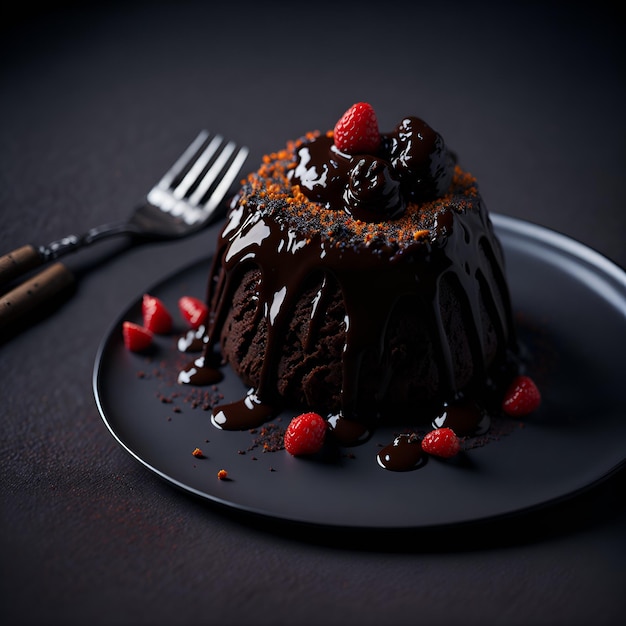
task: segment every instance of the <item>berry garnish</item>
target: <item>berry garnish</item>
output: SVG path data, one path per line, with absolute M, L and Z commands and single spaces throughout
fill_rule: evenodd
M 445 427 L 433 430 L 426 434 L 422 440 L 422 448 L 426 453 L 443 458 L 450 458 L 458 454 L 461 448 L 460 441 L 458 437 L 452 429 Z
M 128 321 L 123 321 L 123 337 L 124 343 L 127 349 L 134 352 L 142 351 L 148 348 L 152 344 L 153 334 L 149 329 L 135 323 Z
M 291 454 L 296 456 L 313 454 L 321 450 L 324 442 L 326 432 L 327 424 L 326 420 L 317 413 L 309 412 L 300 415 L 294 418 L 290 423 L 284 435 L 284 441 L 285 449 Z
M 144 294 L 142 302 L 142 309 L 143 323 L 144 327 L 156 334 L 166 334 L 171 331 L 173 322 L 172 317 L 165 305 L 159 298 L 152 296 L 148 294 Z
M 370 103 L 360 102 L 355 104 L 346 111 L 336 124 L 334 128 L 334 143 L 339 150 L 348 154 L 367 153 L 373 154 L 377 151 L 381 139 L 375 112 Z
M 184 296 L 179 299 L 178 303 L 179 309 L 183 317 L 192 328 L 196 329 L 205 322 L 208 310 L 208 308 L 204 302 L 192 296 Z
M 527 415 L 537 409 L 541 402 L 541 395 L 539 390 L 533 380 L 527 376 L 520 375 L 515 378 L 505 393 L 504 400 L 502 406 L 503 411 L 510 416 L 519 417 Z

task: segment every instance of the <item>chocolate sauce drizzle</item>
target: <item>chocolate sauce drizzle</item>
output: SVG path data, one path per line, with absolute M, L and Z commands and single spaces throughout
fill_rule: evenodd
M 340 239 L 328 233 L 303 211 L 297 211 L 285 200 L 262 199 L 259 194 L 254 201 L 241 200 L 233 204 L 221 234 L 211 268 L 207 299 L 210 309 L 203 355 L 205 367 L 217 370 L 215 355 L 217 344 L 242 274 L 251 268 L 258 268 L 261 278 L 258 286 L 257 323 L 264 317 L 267 329 L 264 359 L 257 387 L 241 400 L 214 409 L 212 424 L 226 430 L 239 430 L 258 426 L 281 409 L 274 376 L 294 307 L 302 292 L 301 286 L 313 275 L 324 276 L 312 303 L 311 321 L 305 340 L 305 348 L 315 345 L 331 281 L 339 284 L 345 305 L 345 341 L 342 359 L 343 380 L 341 409 L 331 422 L 331 432 L 351 432 L 355 443 L 362 441 L 373 421 L 372 416 L 359 414 L 359 383 L 364 353 L 372 350 L 380 364 L 386 360 L 388 323 L 400 299 L 412 298 L 433 339 L 434 357 L 439 375 L 440 398 L 451 401 L 461 396 L 456 380 L 454 359 L 447 339 L 440 306 L 440 290 L 443 277 L 456 283 L 474 364 L 473 380 L 486 378 L 488 370 L 480 300 L 486 307 L 497 338 L 498 353 L 493 361 L 503 363 L 514 344 L 512 320 L 502 256 L 486 210 L 476 191 L 473 197 L 466 187 L 454 183 L 446 199 L 420 207 L 409 202 L 408 211 L 422 212 L 428 234 L 400 242 L 380 237 L 369 246 L 359 239 Z M 307 145 L 320 172 L 331 149 L 325 136 Z M 335 192 L 325 191 L 329 211 L 333 211 L 331 199 L 345 190 L 335 177 L 328 182 Z M 389 380 L 382 379 L 375 397 L 384 398 Z M 358 429 L 341 428 L 341 421 L 368 425 Z M 476 413 L 477 426 L 484 417 Z M 215 380 L 213 374 L 203 375 L 208 380 Z M 285 185 L 285 194 L 290 193 L 290 184 Z
M 427 457 L 423 451 L 421 445 L 421 440 L 416 436 L 412 434 L 401 434 L 395 438 L 393 442 L 383 447 L 377 455 L 378 464 L 385 469 L 393 471 L 407 471 L 417 469 L 425 464 Z

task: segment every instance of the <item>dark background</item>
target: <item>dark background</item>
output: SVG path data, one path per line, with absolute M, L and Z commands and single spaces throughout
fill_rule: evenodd
M 624 23 L 610 3 L 360 2 L 273 3 L 152 2 L 22 3 L 10 14 L 3 4 L 0 31 L 0 254 L 26 243 L 40 244 L 124 217 L 199 130 L 207 126 L 251 147 L 249 167 L 306 130 L 330 128 L 347 107 L 361 99 L 374 104 L 382 130 L 391 129 L 404 115 L 419 115 L 441 132 L 467 169 L 477 176 L 489 210 L 548 226 L 586 244 L 626 267 L 624 72 Z M 80 277 L 77 294 L 48 316 L 16 331 L 0 348 L 0 414 L 3 420 L 0 459 L 2 579 L 0 617 L 5 624 L 311 624 L 618 624 L 625 610 L 624 471 L 564 504 L 500 524 L 407 537 L 295 531 L 279 524 L 252 522 L 189 497 L 150 474 L 118 446 L 99 418 L 90 385 L 96 349 L 113 320 L 150 285 L 208 252 L 213 243 L 204 232 L 183 242 L 145 246 L 111 257 L 121 243 L 104 244 L 67 260 Z

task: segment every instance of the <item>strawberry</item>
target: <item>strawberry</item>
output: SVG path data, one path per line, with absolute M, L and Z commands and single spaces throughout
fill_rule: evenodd
M 443 427 L 431 431 L 425 435 L 422 441 L 422 447 L 423 451 L 431 455 L 443 458 L 450 458 L 457 455 L 460 451 L 461 447 L 459 438 L 451 428 Z
M 171 331 L 173 322 L 171 315 L 162 301 L 158 298 L 145 293 L 142 302 L 142 309 L 143 323 L 144 327 L 156 334 L 166 334 Z
M 327 424 L 326 420 L 317 413 L 309 412 L 300 415 L 294 418 L 290 423 L 284 435 L 284 441 L 285 449 L 291 454 L 296 456 L 313 454 L 321 450 L 324 442 L 326 432 Z
M 530 377 L 521 375 L 514 379 L 505 394 L 502 406 L 503 411 L 510 416 L 519 417 L 527 415 L 537 409 L 541 402 L 541 394 L 535 383 Z
M 208 308 L 204 302 L 192 296 L 184 296 L 179 299 L 178 304 L 181 314 L 192 328 L 196 329 L 204 323 L 206 319 Z
M 124 321 L 122 330 L 123 334 L 124 343 L 127 349 L 134 352 L 142 351 L 148 348 L 152 344 L 153 334 L 150 330 L 138 324 L 128 321 Z
M 347 154 L 366 153 L 374 154 L 377 150 L 381 139 L 375 112 L 370 103 L 360 102 L 355 104 L 345 112 L 334 127 L 334 143 L 338 150 Z

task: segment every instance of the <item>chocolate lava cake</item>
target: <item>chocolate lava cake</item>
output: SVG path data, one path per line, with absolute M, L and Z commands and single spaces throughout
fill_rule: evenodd
M 365 425 L 431 422 L 431 408 L 470 397 L 481 398 L 516 350 L 502 251 L 474 178 L 460 167 L 439 134 L 418 117 L 405 117 L 391 133 L 379 133 L 372 108 L 361 102 L 348 111 L 332 132 L 311 132 L 265 158 L 257 171 L 249 175 L 230 207 L 213 262 L 208 289 L 209 314 L 204 359 L 209 365 L 219 354 L 251 389 L 246 399 L 222 413 L 216 424 L 230 429 L 251 427 L 256 421 L 242 418 L 242 413 L 255 413 L 258 423 L 286 407 L 316 411 L 336 425 L 337 420 Z

